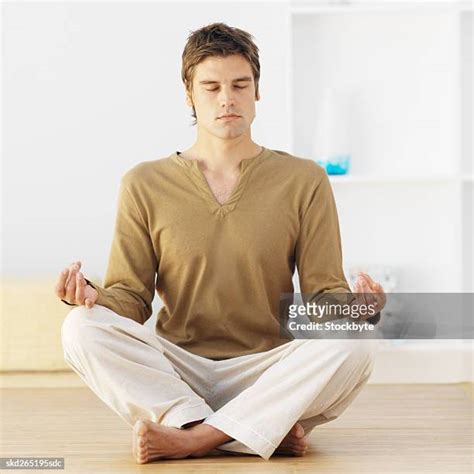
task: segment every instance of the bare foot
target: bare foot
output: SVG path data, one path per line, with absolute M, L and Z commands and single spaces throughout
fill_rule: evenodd
M 308 446 L 304 437 L 304 430 L 301 424 L 297 422 L 291 429 L 290 431 L 282 441 L 274 453 L 277 454 L 287 454 L 297 456 L 305 456 Z
M 188 431 L 177 428 L 164 426 L 160 425 L 149 420 L 139 420 L 134 424 L 133 431 L 133 454 L 138 464 L 142 464 L 159 459 L 179 459 L 188 457 L 195 449 L 194 445 Z

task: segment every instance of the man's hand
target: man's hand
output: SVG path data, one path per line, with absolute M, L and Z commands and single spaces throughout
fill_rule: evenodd
M 72 264 L 61 272 L 57 283 L 55 287 L 55 294 L 61 299 L 71 304 L 80 305 L 84 305 L 88 308 L 92 308 L 98 299 L 98 291 L 86 283 L 85 279 L 82 273 L 80 272 L 81 262 L 77 261 Z
M 381 285 L 373 280 L 369 275 L 363 272 L 359 272 L 358 279 L 355 284 L 355 293 L 357 293 L 357 297 L 352 304 L 355 305 L 374 305 L 377 313 L 382 310 L 386 303 L 386 296 Z M 359 321 L 363 321 L 375 315 L 360 315 L 358 319 Z

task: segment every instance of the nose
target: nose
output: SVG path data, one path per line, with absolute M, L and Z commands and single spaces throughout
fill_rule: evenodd
M 220 92 L 219 93 L 218 98 L 219 102 L 223 108 L 228 107 L 234 105 L 235 101 L 234 93 L 231 89 L 223 87 L 222 87 Z

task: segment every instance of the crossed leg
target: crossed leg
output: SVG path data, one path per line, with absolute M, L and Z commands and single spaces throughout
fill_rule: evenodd
M 212 397 L 205 382 L 216 363 L 192 354 L 157 337 L 154 331 L 131 320 L 119 316 L 107 308 L 97 305 L 93 308 L 77 307 L 69 313 L 62 327 L 62 336 L 65 359 L 97 395 L 133 428 L 133 450 L 138 463 L 163 458 L 200 457 L 216 447 L 226 451 L 253 453 L 267 459 L 274 453 L 289 451 L 297 455 L 304 454 L 306 443 L 303 435 L 317 425 L 339 416 L 363 384 L 358 382 L 367 379 L 371 368 L 371 352 L 362 343 L 367 341 L 312 341 L 296 340 L 270 351 L 236 358 L 220 365 L 224 395 L 207 403 Z M 247 375 L 242 383 L 242 372 Z
M 190 423 L 188 433 L 169 432 L 151 422 L 138 422 L 135 427 L 135 452 L 138 463 L 168 457 L 202 456 L 214 448 L 229 452 L 258 454 L 266 459 L 275 454 L 288 454 L 300 456 L 305 454 L 307 445 L 304 435 L 309 433 L 314 427 L 337 418 L 358 395 L 369 378 L 373 365 L 374 345 L 372 341 L 293 341 L 282 348 L 271 351 L 272 355 L 262 353 L 226 361 L 224 368 L 220 368 L 221 378 L 227 384 L 224 397 L 216 404 L 223 407 L 205 419 Z M 284 388 L 273 392 L 273 404 L 277 406 L 293 405 L 293 413 L 297 421 L 289 428 L 292 410 L 285 410 L 288 415 L 280 419 L 272 413 L 272 405 L 263 403 L 267 398 L 269 385 L 277 386 L 278 380 Z M 242 385 L 242 379 L 254 382 L 238 394 L 238 387 Z M 174 437 L 181 450 L 169 452 Z M 237 394 L 233 394 L 232 377 L 236 377 L 235 389 Z M 194 452 L 186 452 L 188 446 L 194 446 Z M 280 435 L 271 432 L 280 426 Z M 284 378 L 292 378 L 285 388 Z M 254 422 L 261 415 L 262 423 Z M 304 409 L 304 401 L 310 401 Z M 306 390 L 314 384 L 315 389 Z M 265 432 L 265 427 L 270 427 L 269 431 Z M 294 386 L 294 391 L 287 389 Z M 229 441 L 230 435 L 235 438 Z M 232 400 L 226 402 L 226 397 Z

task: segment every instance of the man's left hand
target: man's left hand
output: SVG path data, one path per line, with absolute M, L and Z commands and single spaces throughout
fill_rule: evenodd
M 358 280 L 356 281 L 354 289 L 357 294 L 357 297 L 352 304 L 363 305 L 374 305 L 376 312 L 380 312 L 386 304 L 386 295 L 381 285 L 373 280 L 369 275 L 363 272 L 358 272 Z M 362 317 L 359 319 L 364 320 L 373 316 Z

